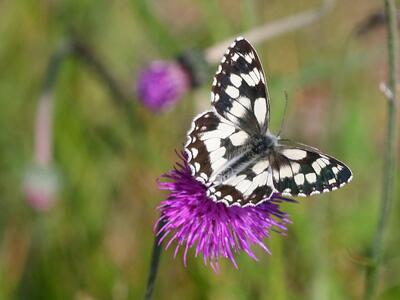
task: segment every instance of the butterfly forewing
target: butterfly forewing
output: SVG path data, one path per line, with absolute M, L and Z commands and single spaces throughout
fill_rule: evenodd
M 265 133 L 267 129 L 269 120 L 269 101 L 265 83 L 265 76 L 260 61 L 254 48 L 243 38 L 238 38 L 234 42 L 227 50 L 218 68 L 213 81 L 211 96 L 212 103 L 218 113 L 249 134 L 258 132 Z

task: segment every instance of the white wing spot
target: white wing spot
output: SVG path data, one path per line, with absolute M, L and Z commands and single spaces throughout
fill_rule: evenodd
M 234 115 L 239 118 L 243 117 L 246 113 L 246 108 L 238 102 L 236 101 L 234 101 L 231 110 L 230 108 L 230 113 Z
M 257 75 L 258 71 L 255 67 L 253 70 L 254 71 L 249 72 L 249 75 L 252 79 L 254 83 L 254 84 L 258 84 L 258 83 L 260 79 Z M 256 70 L 257 72 L 257 73 L 255 72 Z
M 259 82 L 261 78 L 259 70 L 255 67 L 254 66 L 253 72 L 254 74 L 257 78 L 257 82 Z
M 235 74 L 231 74 L 230 76 L 230 80 L 233 85 L 238 88 L 239 87 L 240 87 L 242 82 L 242 78 L 239 76 Z
M 315 173 L 309 173 L 305 175 L 306 179 L 309 183 L 315 183 L 317 179 L 317 178 Z
M 330 162 L 329 159 L 324 157 L 322 158 L 321 158 L 327 166 L 328 164 L 329 166 Z
M 236 133 L 231 135 L 229 138 L 231 142 L 234 146 L 238 146 L 243 145 L 248 138 L 249 137 L 247 133 L 243 131 L 240 131 Z
M 254 176 L 253 182 L 258 186 L 262 186 L 266 184 L 268 179 L 269 174 L 270 173 L 266 171 L 261 173 L 260 174 L 255 177 Z
M 265 84 L 265 79 L 264 75 L 260 72 L 261 81 Z
M 213 151 L 219 148 L 220 146 L 220 138 L 210 138 L 212 139 L 205 140 L 204 143 L 206 147 L 209 152 Z
M 318 158 L 316 161 L 320 166 L 321 168 L 325 168 L 327 165 L 322 158 Z
M 235 132 L 235 128 L 226 124 L 221 123 L 216 130 L 212 130 L 207 132 L 202 133 L 200 137 L 203 141 L 213 138 L 226 138 Z
M 250 180 L 244 180 L 242 181 L 236 185 L 236 189 L 240 191 L 242 193 L 244 193 L 249 187 L 252 183 Z
M 192 155 L 192 158 L 196 158 L 198 154 L 198 149 L 196 148 L 191 148 L 190 151 Z
M 303 159 L 307 156 L 307 152 L 303 150 L 297 149 L 284 149 L 281 153 L 289 159 L 294 160 L 299 160 Z
M 295 162 L 291 162 L 291 167 L 294 174 L 295 172 L 295 174 L 299 173 L 301 166 L 300 164 Z
M 293 175 L 292 171 L 289 165 L 282 165 L 279 172 L 281 180 L 283 178 L 294 176 Z
M 214 151 L 212 151 L 209 155 L 210 161 L 213 162 L 214 162 L 219 159 L 223 157 L 223 156 L 226 152 L 226 148 L 224 147 L 222 147 Z
M 225 92 L 232 98 L 237 98 L 239 95 L 239 90 L 233 86 L 229 85 L 226 89 Z
M 305 178 L 303 174 L 301 173 L 297 174 L 294 177 L 295 183 L 298 185 L 303 185 L 305 180 Z
M 208 179 L 208 177 L 206 173 L 202 172 L 201 171 L 200 176 L 206 180 Z
M 252 59 L 250 55 L 249 54 L 245 54 L 244 57 L 245 59 L 249 64 L 252 63 Z
M 227 161 L 226 159 L 222 158 L 216 161 L 211 164 L 212 169 L 215 171 L 219 170 Z
M 262 98 L 257 98 L 254 103 L 254 111 L 256 118 L 260 125 L 265 123 L 265 121 L 267 110 L 266 103 L 266 99 Z
M 245 97 L 241 97 L 236 100 L 245 107 L 250 110 L 251 108 L 251 102 L 249 98 Z
M 269 165 L 269 162 L 266 160 L 262 160 L 264 161 L 260 161 L 255 164 L 252 168 L 252 170 L 255 174 L 259 174 L 267 169 Z
M 317 161 L 314 161 L 312 164 L 312 166 L 317 175 L 320 175 L 321 169 L 321 168 Z
M 224 198 L 226 201 L 231 202 L 233 201 L 233 197 L 230 195 L 226 195 Z
M 255 86 L 255 83 L 251 76 L 248 74 L 242 74 L 241 76 L 246 82 L 250 87 Z

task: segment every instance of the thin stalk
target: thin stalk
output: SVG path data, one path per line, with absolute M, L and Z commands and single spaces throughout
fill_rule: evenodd
M 46 166 L 50 164 L 52 159 L 52 127 L 53 105 L 53 92 L 60 70 L 62 63 L 71 53 L 71 48 L 69 43 L 62 43 L 50 57 L 44 80 L 41 94 L 38 101 L 35 125 L 34 133 L 35 153 L 34 158 L 36 163 L 42 166 Z
M 161 245 L 160 240 L 161 235 L 157 233 L 161 230 L 165 223 L 162 221 L 160 221 L 157 226 L 156 233 L 155 231 L 155 236 L 152 253 L 150 264 L 150 269 L 148 277 L 144 300 L 151 300 L 152 298 L 155 282 L 158 270 L 158 266 L 159 264 L 162 247 L 162 243 Z
M 238 34 L 248 39 L 251 44 L 258 44 L 263 41 L 265 41 L 288 32 L 293 31 L 310 24 L 318 20 L 329 12 L 332 8 L 334 4 L 334 0 L 323 0 L 321 5 L 317 8 L 312 9 L 281 19 L 267 23 L 245 32 Z M 220 59 L 225 51 L 230 45 L 235 37 L 231 37 L 205 50 L 205 55 L 206 59 L 210 64 L 219 62 Z
M 72 43 L 73 53 L 76 58 L 88 67 L 92 69 L 93 73 L 101 80 L 109 91 L 112 97 L 111 98 L 115 105 L 125 113 L 128 124 L 132 129 L 136 129 L 136 134 L 140 134 L 146 130 L 143 126 L 144 122 L 140 119 L 141 115 L 136 113 L 134 103 L 136 102 L 133 98 L 132 94 L 127 91 L 114 76 L 109 69 L 95 53 L 91 48 L 79 40 L 74 39 Z
M 118 105 L 122 105 L 133 101 L 122 88 L 118 82 L 110 72 L 108 69 L 94 53 L 88 46 L 79 41 L 75 40 L 72 45 L 75 56 L 83 62 L 93 69 L 94 73 L 103 81 L 108 88 L 111 94 Z
M 382 188 L 382 194 L 379 217 L 376 230 L 371 249 L 371 264 L 367 267 L 365 293 L 364 299 L 369 300 L 375 297 L 377 286 L 379 268 L 382 262 L 383 252 L 383 246 L 384 236 L 388 221 L 392 202 L 395 196 L 396 153 L 397 139 L 397 122 L 396 118 L 397 110 L 397 89 L 396 87 L 398 67 L 398 36 L 397 27 L 396 6 L 394 0 L 384 0 L 386 13 L 388 22 L 387 27 L 388 68 L 389 83 L 388 87 L 391 93 L 387 93 L 387 105 L 388 113 L 385 151 L 384 166 Z

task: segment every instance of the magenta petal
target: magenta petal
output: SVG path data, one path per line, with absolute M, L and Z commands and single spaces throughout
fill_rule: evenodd
M 175 240 L 176 244 L 174 256 L 182 249 L 184 263 L 186 267 L 189 249 L 194 248 L 194 257 L 202 255 L 205 266 L 209 264 L 216 273 L 219 269 L 219 258 L 228 258 L 234 266 L 238 268 L 234 255 L 240 252 L 244 252 L 253 259 L 258 260 L 250 247 L 257 245 L 270 254 L 268 247 L 264 243 L 265 238 L 270 238 L 270 229 L 282 233 L 286 231 L 286 224 L 290 223 L 288 216 L 280 210 L 279 205 L 282 201 L 293 201 L 274 194 L 272 199 L 254 207 L 227 207 L 222 203 L 216 203 L 206 196 L 206 187 L 192 177 L 186 161 L 182 158 L 183 163 L 178 163 L 174 169 L 160 177 L 169 181 L 159 182 L 159 189 L 169 190 L 169 195 L 158 207 L 161 214 L 158 223 L 162 219 L 165 224 L 160 231 L 156 233 L 163 240 L 167 240 L 167 249 Z

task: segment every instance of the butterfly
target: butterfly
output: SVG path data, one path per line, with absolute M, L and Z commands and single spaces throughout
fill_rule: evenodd
M 216 202 L 221 202 L 228 206 L 254 206 L 270 199 L 276 193 L 287 196 L 307 196 L 336 190 L 352 180 L 352 172 L 345 164 L 313 147 L 283 139 L 272 134 L 269 129 L 270 108 L 268 90 L 262 66 L 255 50 L 248 41 L 239 36 L 227 50 L 224 55 L 213 80 L 211 94 L 212 109 L 199 115 L 193 120 L 185 146 L 185 151 L 192 176 L 207 187 L 207 196 Z

